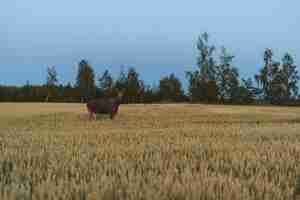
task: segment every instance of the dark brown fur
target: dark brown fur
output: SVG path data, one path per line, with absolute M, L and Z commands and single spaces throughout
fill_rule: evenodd
M 92 117 L 96 118 L 96 114 L 109 114 L 112 120 L 117 113 L 122 100 L 122 95 L 120 94 L 119 93 L 118 97 L 112 98 L 105 98 L 95 99 L 88 102 L 86 106 L 90 115 L 90 119 L 94 118 Z

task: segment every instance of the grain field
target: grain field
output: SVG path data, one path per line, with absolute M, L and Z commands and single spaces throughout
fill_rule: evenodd
M 59 199 L 63 200 L 126 199 L 141 199 L 146 200 L 159 199 L 248 200 L 286 200 L 296 198 L 297 190 L 296 180 L 300 172 L 300 108 L 270 107 L 172 104 L 160 105 L 121 105 L 119 115 L 112 121 L 106 116 L 99 116 L 97 121 L 88 121 L 84 104 L 2 103 L 0 107 L 0 200 Z

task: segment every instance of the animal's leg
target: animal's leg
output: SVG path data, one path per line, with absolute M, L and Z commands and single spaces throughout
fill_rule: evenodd
M 96 113 L 95 113 L 90 110 L 89 111 L 89 120 L 91 121 L 92 120 L 96 120 Z
M 89 112 L 89 120 L 92 120 L 93 116 L 93 113 L 91 112 Z
M 115 114 L 113 112 L 112 114 L 111 112 L 110 117 L 111 120 L 114 119 Z
M 117 113 L 118 112 L 118 108 L 119 106 L 118 105 L 114 105 L 112 109 L 112 112 L 110 114 L 110 118 L 113 119 Z

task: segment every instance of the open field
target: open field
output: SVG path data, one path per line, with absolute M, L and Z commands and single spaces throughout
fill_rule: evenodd
M 300 172 L 300 108 L 274 107 L 195 105 L 121 105 L 119 114 L 113 122 L 107 117 L 101 115 L 97 121 L 88 122 L 85 106 L 81 104 L 25 104 L 2 103 L 0 107 L 0 199 L 6 200 L 25 199 L 147 199 L 203 199 L 208 200 L 221 199 L 228 200 L 293 199 L 296 180 Z

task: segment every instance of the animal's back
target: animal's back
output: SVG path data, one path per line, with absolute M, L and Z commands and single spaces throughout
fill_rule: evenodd
M 104 98 L 100 98 L 102 99 L 97 99 L 89 101 L 87 104 L 88 109 L 92 112 L 95 113 L 109 113 L 113 110 L 112 109 L 114 103 L 114 99 Z

